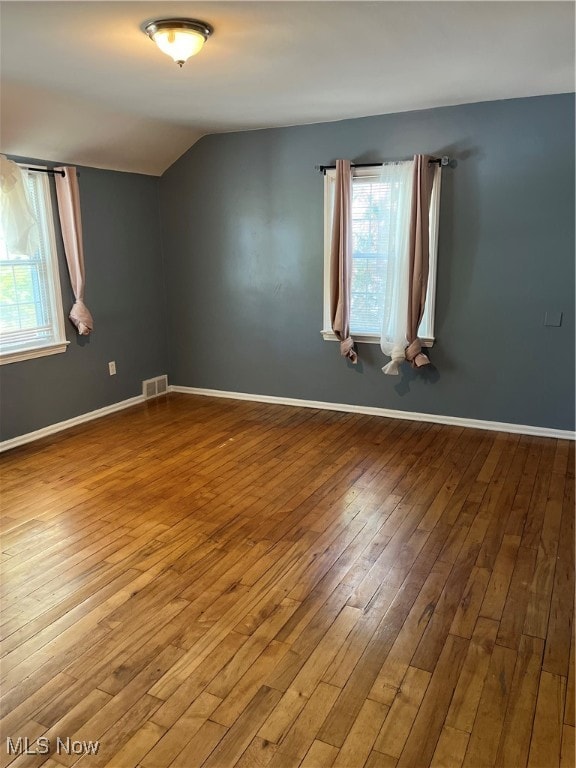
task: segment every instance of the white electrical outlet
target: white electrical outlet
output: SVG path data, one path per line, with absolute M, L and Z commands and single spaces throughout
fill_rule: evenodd
M 111 376 L 116 374 L 116 365 L 115 361 L 112 361 L 108 363 L 109 369 L 109 375 Z

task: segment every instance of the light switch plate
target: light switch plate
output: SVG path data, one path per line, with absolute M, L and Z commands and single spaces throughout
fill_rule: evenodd
M 561 326 L 562 322 L 562 312 L 546 312 L 545 314 L 544 325 L 551 327 L 557 327 Z

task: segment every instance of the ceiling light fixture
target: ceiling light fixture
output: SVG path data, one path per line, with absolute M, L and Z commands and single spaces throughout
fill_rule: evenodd
M 204 22 L 192 19 L 160 19 L 145 23 L 141 29 L 155 42 L 160 49 L 182 67 L 186 60 L 200 51 L 208 37 L 212 34 L 213 28 Z

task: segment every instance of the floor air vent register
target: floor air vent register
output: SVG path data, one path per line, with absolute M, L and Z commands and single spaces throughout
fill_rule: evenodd
M 150 399 L 167 393 L 168 385 L 167 376 L 164 375 L 159 377 L 154 378 L 143 381 L 143 395 L 145 399 Z

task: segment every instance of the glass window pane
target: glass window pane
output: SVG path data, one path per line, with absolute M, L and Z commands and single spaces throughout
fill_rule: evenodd
M 13 270 L 11 266 L 2 266 L 0 269 L 0 305 L 9 304 L 14 304 L 17 300 L 17 294 L 14 279 Z
M 41 324 L 41 322 L 37 312 L 37 305 L 33 303 L 27 303 L 25 304 L 19 304 L 20 326 L 23 329 L 27 329 L 34 328 Z
M 15 331 L 20 329 L 20 323 L 18 309 L 16 305 L 11 306 L 9 305 L 2 305 L 0 308 L 0 331 L 4 332 L 11 331 Z
M 34 300 L 34 279 L 36 270 L 30 265 L 18 265 L 13 268 L 14 274 L 14 280 L 17 298 L 17 302 L 30 302 Z
M 390 186 L 377 180 L 369 180 L 358 178 L 353 182 L 352 207 L 352 240 L 353 246 L 351 292 L 351 332 L 380 334 L 384 300 L 387 255 L 381 252 L 390 219 Z
M 46 345 L 52 342 L 61 342 L 65 339 L 59 290 L 58 267 L 54 244 L 54 236 L 49 182 L 47 176 L 39 173 L 25 174 L 29 202 L 38 222 L 38 246 L 33 254 L 10 253 L 0 227 L 0 341 L 2 353 L 8 355 Z

